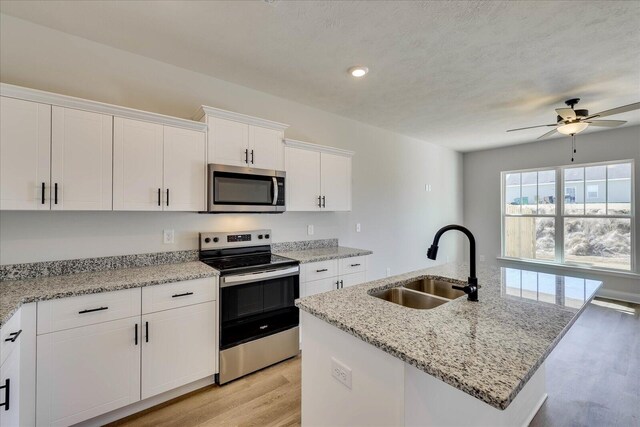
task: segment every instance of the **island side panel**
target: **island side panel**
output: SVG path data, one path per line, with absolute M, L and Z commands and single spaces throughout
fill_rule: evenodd
M 396 426 L 404 424 L 404 363 L 388 354 L 301 310 L 302 334 L 302 426 L 352 426 L 357 425 L 380 426 Z M 351 389 L 332 376 L 332 358 L 351 370 Z
M 546 399 L 545 365 L 543 363 L 508 407 L 504 410 L 500 410 L 405 363 L 405 420 L 407 426 L 449 426 L 453 427 L 476 426 L 510 427 L 519 426 L 527 427 Z

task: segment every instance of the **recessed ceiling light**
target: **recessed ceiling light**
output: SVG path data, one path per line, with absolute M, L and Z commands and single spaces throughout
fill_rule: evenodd
M 349 68 L 348 72 L 354 77 L 358 77 L 357 78 L 365 76 L 368 72 L 370 70 L 366 67 L 362 66 L 354 66 L 350 68 Z

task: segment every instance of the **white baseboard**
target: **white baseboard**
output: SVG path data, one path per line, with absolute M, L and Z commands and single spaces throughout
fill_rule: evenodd
M 619 291 L 602 288 L 597 291 L 596 296 L 611 299 L 622 301 L 635 303 L 640 304 L 640 288 L 638 293 L 632 293 Z
M 162 403 L 207 386 L 214 384 L 214 377 L 210 376 L 196 381 L 166 392 L 132 404 L 107 413 L 80 423 L 76 424 L 75 427 L 87 427 L 102 426 L 108 423 L 121 419 Z
M 523 425 L 523 427 L 529 426 L 529 425 L 542 406 L 546 400 L 549 394 L 545 393 L 544 394 L 533 410 L 528 417 L 526 421 Z

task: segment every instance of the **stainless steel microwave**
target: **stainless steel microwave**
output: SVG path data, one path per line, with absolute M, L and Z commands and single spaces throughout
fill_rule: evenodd
M 208 213 L 281 213 L 285 211 L 285 172 L 281 171 L 212 164 L 208 164 L 208 176 L 207 190 L 208 194 L 207 209 Z

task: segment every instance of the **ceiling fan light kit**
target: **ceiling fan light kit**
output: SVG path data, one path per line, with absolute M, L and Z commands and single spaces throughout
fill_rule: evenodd
M 590 115 L 588 110 L 584 109 L 577 110 L 574 108 L 580 100 L 580 98 L 573 98 L 564 102 L 570 108 L 559 108 L 555 110 L 557 114 L 557 122 L 553 124 L 540 125 L 514 129 L 507 130 L 507 132 L 543 127 L 555 127 L 551 130 L 537 138 L 538 140 L 546 138 L 553 135 L 557 132 L 572 137 L 572 156 L 571 160 L 573 163 L 576 151 L 575 144 L 575 135 L 585 130 L 590 126 L 607 127 L 616 127 L 626 123 L 626 121 L 616 120 L 592 120 L 595 118 L 619 114 L 630 111 L 640 109 L 640 102 L 635 103 L 603 111 L 599 113 Z

